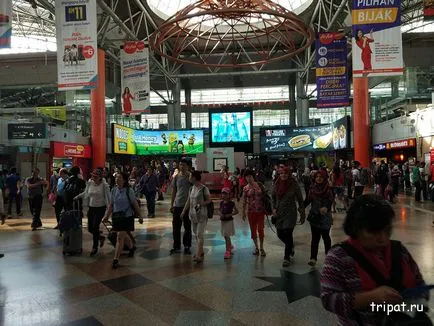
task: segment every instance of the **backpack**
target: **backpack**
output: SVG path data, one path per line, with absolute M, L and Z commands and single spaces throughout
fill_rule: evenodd
M 265 187 L 262 183 L 258 183 L 259 187 L 261 188 L 262 194 L 262 199 L 265 210 L 265 212 L 267 215 L 271 215 L 272 213 L 272 201 L 271 197 L 268 193 L 267 189 Z
M 84 189 L 79 189 L 79 179 L 76 177 L 69 177 L 65 182 L 64 190 L 63 191 L 66 203 L 68 207 L 71 207 L 73 203 L 74 198 Z
M 211 199 L 211 202 L 206 205 L 207 211 L 207 215 L 208 219 L 212 219 L 214 214 L 214 204 Z M 205 185 L 202 189 L 204 200 L 206 200 L 205 193 L 205 187 L 206 189 Z
M 364 186 L 368 185 L 369 183 L 369 170 L 365 168 L 364 167 L 361 171 L 360 178 L 360 183 Z
M 382 274 L 370 263 L 370 261 L 352 246 L 345 242 L 336 245 L 347 251 L 346 252 L 372 279 L 379 286 L 386 285 L 394 289 L 403 294 L 406 290 L 402 284 L 403 273 L 401 261 L 401 252 L 402 244 L 398 241 L 391 240 L 391 258 L 392 262 L 391 275 L 390 279 L 386 280 Z M 383 319 L 380 325 L 389 326 L 402 326 L 406 325 L 421 326 L 431 326 L 433 325 L 430 319 L 425 312 L 417 312 L 414 318 L 412 318 L 404 313 L 400 312 L 393 312 L 389 314 L 384 313 Z M 353 311 L 353 319 L 355 319 L 359 325 L 363 325 L 359 314 L 357 311 Z M 407 291 L 411 290 L 413 289 L 407 289 Z

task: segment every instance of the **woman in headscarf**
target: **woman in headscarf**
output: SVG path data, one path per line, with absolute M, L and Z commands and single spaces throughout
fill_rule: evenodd
M 314 182 L 311 187 L 308 195 L 305 201 L 305 207 L 312 205 L 307 219 L 311 226 L 312 239 L 311 242 L 311 256 L 308 264 L 312 267 L 316 265 L 320 239 L 323 238 L 326 255 L 331 246 L 330 230 L 332 223 L 331 207 L 333 202 L 333 194 L 331 189 L 329 186 L 327 174 L 323 169 L 314 174 Z
M 291 177 L 289 167 L 285 167 L 281 169 L 279 176 L 276 180 L 272 195 L 273 203 L 273 222 L 276 228 L 278 237 L 285 245 L 284 259 L 282 265 L 284 268 L 289 266 L 294 255 L 293 231 L 297 222 L 297 206 L 296 201 L 298 204 L 298 210 L 300 213 L 300 223 L 303 224 L 305 220 L 305 213 L 302 193 L 297 181 Z

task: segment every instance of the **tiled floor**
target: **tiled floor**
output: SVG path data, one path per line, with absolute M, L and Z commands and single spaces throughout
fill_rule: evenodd
M 225 250 L 218 220 L 212 220 L 208 223 L 205 245 L 206 256 L 203 265 L 197 266 L 193 264 L 192 257 L 181 254 L 170 256 L 171 240 L 171 219 L 166 202 L 158 204 L 157 219 L 148 220 L 142 225 L 138 225 L 135 234 L 139 249 L 135 258 L 121 259 L 122 268 L 111 270 L 113 247 L 107 243 L 95 258 L 88 257 L 92 238 L 84 231 L 84 252 L 82 256 L 62 257 L 61 240 L 52 228 L 55 224 L 52 211 L 48 206 L 44 208 L 44 230 L 30 232 L 30 218 L 10 219 L 4 226 L 0 226 L 0 252 L 7 254 L 0 262 L 0 325 L 179 325 L 301 325 L 333 325 L 337 323 L 334 316 L 323 310 L 319 298 L 318 278 L 323 256 L 321 252 L 319 267 L 313 270 L 307 265 L 310 242 L 309 225 L 297 226 L 295 231 L 296 253 L 295 262 L 290 268 L 281 269 L 283 246 L 268 225 L 266 232 L 266 245 L 267 257 L 253 257 L 248 225 L 240 220 L 236 220 L 235 254 L 232 260 L 224 261 L 223 256 Z M 394 205 L 397 215 L 394 238 L 401 240 L 409 249 L 418 263 L 427 282 L 434 283 L 434 203 L 415 204 L 408 198 L 400 197 L 399 204 Z M 343 214 L 336 214 L 332 235 L 334 243 L 345 239 L 341 229 Z

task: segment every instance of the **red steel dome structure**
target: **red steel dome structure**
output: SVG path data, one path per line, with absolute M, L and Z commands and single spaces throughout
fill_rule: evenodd
M 178 63 L 213 68 L 230 68 L 258 66 L 262 66 L 268 63 L 290 58 L 302 52 L 311 45 L 315 37 L 313 30 L 308 26 L 294 13 L 270 0 L 201 0 L 186 7 L 167 20 L 153 33 L 150 44 L 156 54 Z

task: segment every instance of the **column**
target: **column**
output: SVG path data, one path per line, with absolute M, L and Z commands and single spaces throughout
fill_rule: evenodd
M 391 84 L 391 95 L 392 99 L 395 99 L 399 97 L 399 77 L 396 77 L 392 79 Z
M 174 117 L 174 128 L 176 129 L 180 129 L 182 128 L 181 119 L 181 82 L 180 78 L 177 78 L 173 90 L 173 97 L 174 105 L 173 109 Z
M 296 95 L 296 73 L 291 73 L 289 76 L 289 80 L 288 84 L 289 90 L 289 123 L 291 127 L 295 127 L 296 125 L 296 112 L 298 113 L 296 109 L 297 109 Z
M 305 89 L 304 81 L 303 80 L 300 76 L 301 75 L 297 74 L 296 84 L 297 92 L 297 125 L 300 126 L 308 126 L 309 124 L 309 101 L 306 94 Z
M 191 129 L 192 127 L 192 109 L 191 92 L 191 88 L 187 88 L 186 86 L 185 93 L 185 102 L 186 100 L 185 113 L 186 125 L 186 129 Z
M 360 162 L 362 167 L 370 167 L 370 142 L 371 136 L 370 136 L 369 113 L 369 94 L 368 77 L 359 77 L 361 78 L 353 77 L 353 87 L 354 91 L 353 100 L 354 144 L 354 148 L 355 160 Z
M 171 130 L 175 129 L 174 112 L 174 105 L 173 101 L 169 101 L 168 103 L 167 101 L 167 105 L 168 123 L 168 129 Z
M 93 156 L 92 165 L 93 168 L 105 166 L 106 158 L 106 127 L 105 123 L 106 119 L 105 102 L 105 52 L 99 48 L 97 53 L 98 59 L 98 76 L 96 88 L 91 90 L 91 129 L 92 151 Z

